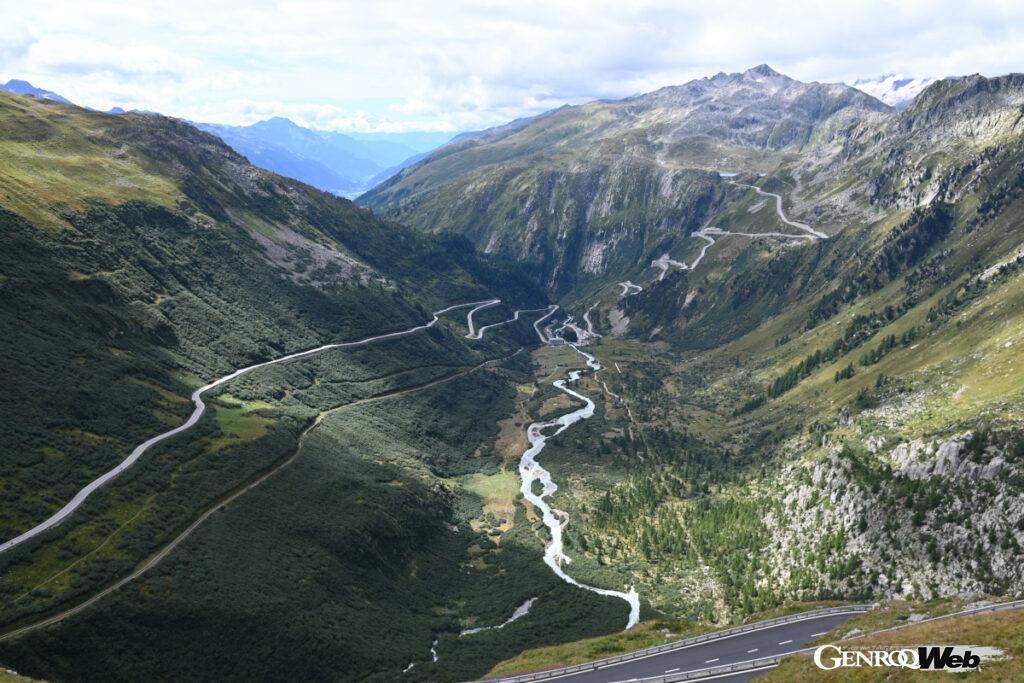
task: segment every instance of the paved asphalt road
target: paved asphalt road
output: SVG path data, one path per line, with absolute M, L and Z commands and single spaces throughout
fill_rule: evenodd
M 560 682 L 585 683 L 609 683 L 627 681 L 720 666 L 799 650 L 814 639 L 851 618 L 854 613 L 825 615 L 816 618 L 774 626 L 651 656 L 608 666 L 594 671 L 588 671 L 553 679 Z M 743 672 L 727 678 L 723 677 L 715 680 L 727 680 L 731 683 L 750 679 L 763 672 Z

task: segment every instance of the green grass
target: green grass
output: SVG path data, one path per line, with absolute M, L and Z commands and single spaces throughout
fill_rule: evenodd
M 31 678 L 26 676 L 22 676 L 7 670 L 0 669 L 0 683 L 37 683 L 35 682 L 44 683 L 39 679 Z
M 62 206 L 72 211 L 82 212 L 94 202 L 116 204 L 131 200 L 143 200 L 171 208 L 184 197 L 177 184 L 133 151 L 112 155 L 109 150 L 115 130 L 137 119 L 138 115 L 126 115 L 125 119 L 28 97 L 15 96 L 5 92 L 0 94 L 0 165 L 5 170 L 0 176 L 0 195 L 6 208 L 18 212 L 42 226 L 53 227 L 68 225 L 45 207 Z
M 520 492 L 520 477 L 516 471 L 500 471 L 493 474 L 476 473 L 458 478 L 457 483 L 468 493 L 481 499 L 482 515 L 471 523 L 475 529 L 484 528 L 497 528 L 503 533 L 510 529 L 515 519 L 517 498 Z
M 439 304 L 499 296 L 518 306 L 538 305 L 544 295 L 514 266 L 486 261 L 457 239 L 427 240 L 399 225 L 382 221 L 349 202 L 251 167 L 218 140 L 176 120 L 138 114 L 115 116 L 0 93 L 0 266 L 4 295 L 0 297 L 1 355 L 16 367 L 0 400 L 0 537 L 11 538 L 48 517 L 89 481 L 121 461 L 135 444 L 184 422 L 193 409 L 188 395 L 197 387 L 236 368 L 333 341 L 343 341 L 422 324 Z M 294 452 L 298 435 L 321 410 L 441 376 L 531 342 L 529 326 L 511 326 L 481 343 L 468 344 L 456 315 L 413 340 L 389 342 L 384 349 L 349 349 L 293 364 L 265 368 L 230 383 L 195 428 L 150 450 L 135 466 L 95 493 L 70 520 L 0 557 L 0 628 L 29 622 L 73 604 L 124 575 L 175 536 L 224 493 L 244 484 Z M 354 276 L 338 268 L 308 266 L 300 273 L 266 251 L 254 234 L 277 237 L 282 229 L 364 263 Z M 443 480 L 495 466 L 489 452 L 476 460 L 452 456 L 438 445 L 453 434 L 436 430 L 425 435 L 429 476 L 439 488 L 429 493 L 448 505 Z M 423 513 L 412 505 L 395 510 L 394 526 Z M 361 589 L 373 593 L 373 577 L 357 577 Z M 298 564 L 308 580 L 317 565 Z M 401 488 L 419 491 L 424 484 L 416 480 Z M 385 434 L 391 426 L 383 419 L 375 426 Z M 353 486 L 376 486 L 356 476 Z M 172 619 L 168 626 L 190 632 Z
M 228 408 L 214 404 L 213 419 L 223 435 L 211 442 L 211 450 L 215 452 L 234 444 L 257 440 L 266 434 L 267 430 L 274 425 L 274 420 L 254 414 L 249 406 L 244 403 L 236 408 Z M 260 402 L 268 406 L 267 402 Z

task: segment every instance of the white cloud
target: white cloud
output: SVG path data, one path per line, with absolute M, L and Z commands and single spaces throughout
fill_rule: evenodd
M 0 76 L 23 77 L 90 107 L 139 107 L 199 120 L 245 123 L 272 115 L 288 116 L 308 124 L 335 129 L 469 129 L 491 125 L 561 105 L 603 97 L 621 97 L 721 71 L 741 70 L 762 62 L 803 80 L 853 80 L 893 73 L 929 77 L 978 72 L 993 75 L 1019 69 L 1024 62 L 1024 4 L 1015 2 L 920 1 L 843 3 L 734 1 L 729 3 L 586 0 L 571 2 L 461 0 L 359 2 L 178 0 L 174 3 L 136 2 L 75 2 L 64 0 L 0 4 Z

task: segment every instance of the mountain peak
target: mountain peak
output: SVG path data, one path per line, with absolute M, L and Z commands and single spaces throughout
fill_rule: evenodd
M 16 95 L 28 95 L 40 99 L 50 100 L 66 104 L 72 104 L 71 102 L 58 94 L 44 89 L 38 88 L 34 86 L 26 80 L 18 79 L 10 79 L 6 84 L 0 85 L 0 90 L 6 91 Z
M 770 67 L 769 65 L 764 63 L 751 68 L 744 72 L 744 75 L 750 76 L 771 77 L 778 77 L 783 75 L 781 74 Z
M 251 125 L 256 126 L 283 129 L 300 128 L 300 126 L 286 117 L 274 116 Z

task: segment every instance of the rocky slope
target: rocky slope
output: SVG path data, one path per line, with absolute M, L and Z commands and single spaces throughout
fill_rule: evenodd
M 106 321 L 52 365 L 67 374 L 79 363 L 130 375 L 112 348 L 167 369 L 145 351 L 167 344 L 194 374 L 235 355 L 249 358 L 335 332 L 337 320 L 367 326 L 393 299 L 411 316 L 422 301 L 498 288 L 519 300 L 539 297 L 517 271 L 479 260 L 470 247 L 515 259 L 568 310 L 601 334 L 587 339 L 604 370 L 580 377 L 578 388 L 598 404 L 595 416 L 544 448 L 544 466 L 561 485 L 555 502 L 567 515 L 565 541 L 575 576 L 591 585 L 638 587 L 646 615 L 720 623 L 791 600 L 1023 594 L 1024 494 L 1024 358 L 1024 157 L 1022 76 L 949 78 L 932 84 L 899 112 L 843 85 L 802 84 L 760 67 L 623 100 L 570 107 L 454 141 L 366 197 L 366 203 L 444 236 L 443 246 L 343 203 L 253 169 L 212 140 L 162 120 L 130 117 L 113 129 L 94 115 L 75 121 L 74 150 L 93 150 L 84 183 L 68 187 L 55 177 L 47 127 L 76 113 L 43 103 L 9 113 L 5 166 L 15 170 L 0 187 L 21 254 L 4 268 L 45 267 L 1 284 L 25 297 L 19 311 L 54 310 L 54 322 L 71 314 L 43 295 L 76 296 Z M 571 349 L 550 347 L 515 369 L 515 386 L 476 379 L 472 390 L 493 398 L 473 404 L 453 392 L 332 425 L 336 439 L 313 452 L 332 464 L 343 451 L 355 466 L 303 506 L 332 511 L 351 479 L 377 478 L 365 487 L 385 510 L 392 496 L 427 514 L 416 523 L 457 550 L 422 554 L 402 520 L 341 526 L 344 562 L 389 536 L 403 541 L 392 584 L 368 583 L 380 603 L 400 611 L 407 597 L 388 588 L 415 581 L 416 628 L 402 632 L 402 657 L 420 647 L 419 676 L 433 676 L 424 657 L 435 632 L 460 666 L 474 645 L 453 636 L 482 612 L 497 624 L 530 597 L 542 534 L 532 507 L 517 499 L 514 473 L 475 470 L 522 454 L 522 427 L 554 410 L 551 380 L 579 359 Z M 164 640 L 144 601 L 128 597 L 66 638 L 46 636 L 9 650 L 48 673 L 87 657 L 97 673 L 109 665 L 90 646 L 126 608 L 146 631 L 124 636 L 125 648 Z M 53 502 L 23 495 L 30 482 L 54 477 L 70 456 L 102 449 L 68 424 L 22 463 L 29 476 L 6 494 L 26 517 Z M 533 627 L 532 619 L 575 620 L 574 593 L 553 593 L 500 635 L 507 651 L 521 632 L 563 633 Z M 237 571 L 210 541 L 161 582 L 160 600 L 173 605 L 193 560 L 228 581 Z M 208 331 L 199 321 L 226 308 L 215 292 L 228 290 L 255 343 L 238 349 L 218 333 L 225 314 Z M 397 374 L 421 356 L 442 367 L 466 352 L 457 338 L 386 360 Z M 303 410 L 315 411 L 346 383 L 298 373 Z M 234 564 L 259 569 L 272 597 L 294 590 L 264 554 Z M 253 385 L 237 400 L 299 411 L 296 396 Z M 237 537 L 260 517 L 252 508 L 225 518 L 224 538 Z M 358 610 L 340 610 L 323 619 L 325 633 L 341 633 Z M 245 291 L 278 291 L 281 282 L 295 298 L 255 303 Z M 181 394 L 184 380 L 146 371 L 144 380 Z M 142 647 L 149 671 L 163 671 L 171 654 Z M 324 547 L 313 543 L 299 560 L 302 567 L 316 567 Z M 453 423 L 425 434 L 419 425 L 443 412 Z M 605 622 L 593 604 L 582 607 L 587 631 Z M 180 242 L 197 262 L 187 266 L 167 257 Z M 399 656 L 391 652 L 386 666 L 365 669 L 388 681 Z M 96 415 L 86 414 L 87 434 L 107 435 Z M 131 265 L 118 270 L 100 257 L 106 248 Z M 216 278 L 255 273 L 247 289 Z M 182 613 L 189 624 L 205 612 L 193 602 Z M 8 356 L 38 341 L 15 336 Z M 45 656 L 55 648 L 67 656 L 56 669 Z M 463 474 L 475 478 L 478 495 L 460 487 Z M 315 678 L 318 658 L 297 657 Z M 399 452 L 403 468 L 380 471 Z M 15 574 L 23 592 L 35 574 Z M 235 662 L 210 649 L 208 662 Z M 50 382 L 43 363 L 33 383 Z M 313 588 L 309 604 L 328 605 Z M 431 497 L 412 493 L 429 481 Z M 206 615 L 210 634 L 223 626 Z

